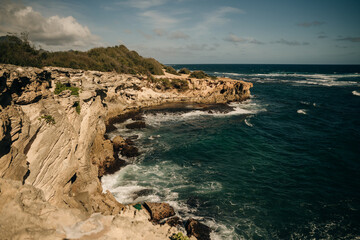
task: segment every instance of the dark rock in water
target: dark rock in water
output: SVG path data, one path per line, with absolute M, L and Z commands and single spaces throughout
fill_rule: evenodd
M 122 147 L 121 154 L 122 155 L 126 157 L 135 157 L 140 155 L 140 154 L 137 148 L 133 146 L 129 145 L 125 145 Z
M 144 117 L 140 114 L 133 116 L 131 119 L 135 121 L 140 121 L 144 120 Z
M 138 139 L 139 135 L 131 135 L 133 136 L 129 136 L 127 139 L 131 140 L 135 140 Z
M 190 196 L 187 201 L 186 203 L 191 207 L 194 208 L 198 207 L 200 204 L 200 200 L 196 197 L 194 196 Z
M 175 211 L 174 210 L 169 204 L 165 203 L 156 203 L 146 202 L 142 205 L 149 211 L 151 218 L 151 220 L 155 222 L 159 222 L 161 220 L 175 215 Z
M 207 226 L 194 219 L 190 218 L 189 218 L 185 225 L 186 230 L 189 237 L 194 236 L 199 240 L 210 240 L 210 235 L 211 229 Z
M 126 125 L 126 128 L 131 129 L 138 129 L 145 128 L 146 126 L 145 122 L 143 121 L 136 121 L 138 122 L 134 122 Z
M 151 189 L 143 189 L 141 190 L 140 190 L 136 192 L 134 192 L 134 199 L 135 199 L 142 196 L 146 196 L 152 194 L 154 191 Z
M 172 217 L 166 220 L 165 223 L 173 227 L 180 225 L 184 224 L 183 223 L 180 219 L 179 217 L 175 216 L 176 217 Z
M 125 141 L 126 144 L 129 145 L 135 145 L 135 144 L 132 140 L 131 138 L 127 138 Z

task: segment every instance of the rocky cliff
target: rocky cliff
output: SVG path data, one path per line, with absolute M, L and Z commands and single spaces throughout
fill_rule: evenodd
M 139 214 L 117 202 L 110 192 L 103 193 L 99 178 L 103 173 L 104 166 L 115 159 L 112 142 L 104 137 L 108 120 L 120 114 L 145 107 L 177 102 L 210 103 L 223 103 L 231 101 L 241 101 L 249 98 L 252 84 L 228 79 L 209 80 L 187 79 L 189 88 L 182 92 L 175 88 L 164 90 L 145 77 L 122 74 L 48 67 L 42 69 L 9 65 L 0 65 L 0 219 L 0 233 L 3 239 L 54 239 L 92 237 L 98 239 L 105 239 L 115 236 L 121 232 L 126 235 L 121 226 L 130 230 L 132 222 L 137 221 L 148 229 L 146 239 L 162 239 L 171 234 L 170 227 L 155 226 L 145 220 L 151 216 L 144 212 Z M 59 92 L 56 88 L 57 84 L 65 87 Z

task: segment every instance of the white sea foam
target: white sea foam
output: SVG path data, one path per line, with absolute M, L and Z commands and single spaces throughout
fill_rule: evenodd
M 204 116 L 223 117 L 235 115 L 251 115 L 256 114 L 260 112 L 266 111 L 266 107 L 255 100 L 251 99 L 244 102 L 238 103 L 240 102 L 235 102 L 228 104 L 233 110 L 226 112 L 214 111 L 208 112 L 210 111 L 195 110 L 188 112 L 163 113 L 147 114 L 143 116 L 145 120 L 147 125 L 154 126 L 158 126 L 165 122 L 174 121 L 184 121 Z
M 315 85 L 332 87 L 333 86 L 360 86 L 360 83 L 356 81 L 345 81 L 341 79 L 346 78 L 350 79 L 353 78 L 359 78 L 360 74 L 310 74 L 288 73 L 268 73 L 248 74 L 232 73 L 224 72 L 222 73 L 217 73 L 220 75 L 224 75 L 244 78 L 244 79 L 248 81 L 252 81 L 261 83 L 274 82 L 279 82 L 288 83 L 296 85 Z
M 252 127 L 253 127 L 253 124 L 251 124 L 249 119 L 245 119 L 244 121 L 247 126 Z
M 307 110 L 303 109 L 301 109 L 297 110 L 298 115 L 299 114 L 303 114 L 306 115 L 307 114 Z
M 360 96 L 360 92 L 356 91 L 352 91 L 352 94 L 356 96 Z

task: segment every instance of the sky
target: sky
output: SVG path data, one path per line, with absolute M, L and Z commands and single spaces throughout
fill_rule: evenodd
M 19 34 L 24 31 L 28 32 L 30 41 L 37 47 L 52 51 L 65 50 L 87 50 L 94 47 L 105 47 L 123 44 L 130 49 L 145 57 L 152 57 L 165 64 L 227 63 L 242 64 L 360 64 L 360 0 L 220 0 L 77 0 L 0 0 L 0 36 L 10 33 Z

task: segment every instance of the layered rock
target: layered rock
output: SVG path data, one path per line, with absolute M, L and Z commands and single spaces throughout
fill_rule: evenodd
M 57 217 L 58 212 L 66 212 L 65 216 L 72 216 L 70 224 L 90 217 L 95 213 L 116 216 L 121 213 L 124 206 L 117 202 L 110 192 L 103 193 L 99 178 L 105 173 L 105 169 L 117 160 L 112 142 L 104 137 L 109 120 L 118 115 L 144 107 L 176 102 L 211 103 L 221 103 L 244 100 L 250 96 L 250 83 L 227 79 L 211 80 L 188 79 L 189 90 L 183 91 L 172 89 L 165 91 L 157 89 L 153 83 L 139 76 L 48 67 L 42 69 L 9 65 L 0 65 L 0 176 L 2 182 L 0 196 L 0 215 L 2 219 L 14 219 L 14 221 L 6 221 L 1 224 L 0 235 L 8 228 L 17 229 L 15 213 L 5 208 L 10 204 L 14 209 L 18 209 L 7 196 L 27 196 L 29 207 L 42 205 L 41 209 L 50 209 L 47 213 L 55 223 L 43 226 L 42 211 L 30 212 L 31 218 L 26 217 L 27 221 L 34 218 L 38 224 L 27 227 L 28 234 L 33 229 L 44 230 L 48 236 L 56 236 L 56 226 L 63 226 L 63 216 Z M 67 84 L 80 89 L 79 95 L 71 95 L 71 91 L 64 91 L 58 95 L 54 94 L 56 83 Z M 26 211 L 21 206 L 19 211 Z

